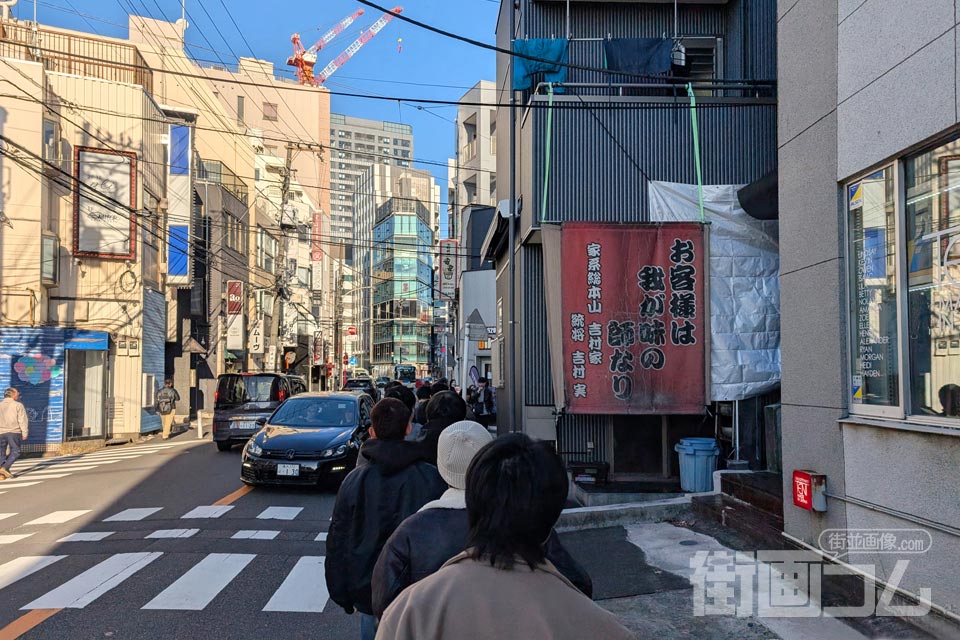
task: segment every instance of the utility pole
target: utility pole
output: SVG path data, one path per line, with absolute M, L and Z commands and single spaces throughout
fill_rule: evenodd
M 336 388 L 341 387 L 343 383 L 342 379 L 344 370 L 342 348 L 343 341 L 342 338 L 341 317 L 343 308 L 342 299 L 343 283 L 344 279 L 343 266 L 341 263 L 338 267 L 338 273 L 336 277 L 335 292 L 334 341 L 334 350 L 335 370 L 337 373 L 337 381 Z
M 278 254 L 276 258 L 277 271 L 276 275 L 275 292 L 273 303 L 273 317 L 276 323 L 275 338 L 277 342 L 277 352 L 282 354 L 282 347 L 284 335 L 283 308 L 283 299 L 286 295 L 289 279 L 287 259 L 287 239 L 284 232 L 284 215 L 291 182 L 291 169 L 293 149 L 293 144 L 288 144 L 286 148 L 286 158 L 283 172 L 281 188 L 281 203 L 279 208 L 278 225 L 280 236 Z

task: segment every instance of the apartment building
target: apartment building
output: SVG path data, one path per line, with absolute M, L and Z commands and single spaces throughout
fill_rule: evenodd
M 364 195 L 357 190 L 357 180 L 371 164 L 408 168 L 412 166 L 414 150 L 412 126 L 404 124 L 364 119 L 340 114 L 330 114 L 330 144 L 331 224 L 330 233 L 333 238 L 348 245 L 354 241 L 355 218 L 357 214 L 358 198 Z

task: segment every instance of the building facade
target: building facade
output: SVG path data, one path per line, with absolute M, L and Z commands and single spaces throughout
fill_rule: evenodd
M 785 506 L 785 534 L 814 547 L 825 529 L 872 530 L 922 529 L 931 537 L 929 553 L 913 555 L 897 586 L 908 594 L 923 594 L 955 622 L 960 604 L 954 568 L 960 561 L 960 416 L 956 394 L 960 360 L 957 315 L 955 182 L 960 135 L 955 84 L 933 80 L 956 77 L 958 52 L 954 19 L 952 2 L 925 2 L 923 13 L 873 0 L 829 6 L 805 0 L 781 4 L 778 14 L 780 99 L 779 145 L 783 342 L 783 459 L 785 496 L 793 494 L 790 470 L 807 469 L 826 474 L 828 497 L 825 513 Z M 846 561 L 868 566 L 880 582 L 889 578 L 900 555 L 851 552 Z
M 509 108 L 500 106 L 497 117 L 497 193 L 508 202 L 485 239 L 483 257 L 495 259 L 497 275 L 493 372 L 499 401 L 498 425 L 501 432 L 519 428 L 536 437 L 552 441 L 568 460 L 608 463 L 614 478 L 671 478 L 678 473 L 673 446 L 681 437 L 714 432 L 702 414 L 680 415 L 652 410 L 639 415 L 568 412 L 570 399 L 558 383 L 571 371 L 550 348 L 563 342 L 559 304 L 563 292 L 556 276 L 562 265 L 551 261 L 545 232 L 573 222 L 626 224 L 650 222 L 650 188 L 655 181 L 698 185 L 696 155 L 700 155 L 703 185 L 741 186 L 755 181 L 776 169 L 776 2 L 739 0 L 713 4 L 678 3 L 676 36 L 662 38 L 674 22 L 674 6 L 657 2 L 561 3 L 542 0 L 522 0 L 516 8 L 516 32 L 525 39 L 567 37 L 566 49 L 571 67 L 551 96 L 545 75 L 515 73 L 528 82 L 517 87 L 516 143 L 511 164 Z M 685 48 L 683 64 L 669 64 L 664 76 L 646 82 L 604 71 L 604 46 L 609 38 L 660 38 Z M 503 2 L 497 25 L 497 46 L 504 50 L 523 45 L 510 34 L 511 3 Z M 510 57 L 497 55 L 497 104 L 510 103 Z M 695 145 L 687 82 L 695 92 L 699 150 Z M 511 256 L 507 217 L 514 212 L 516 252 Z M 516 201 L 509 202 L 510 166 L 515 167 Z M 515 292 L 511 301 L 510 260 L 515 268 Z M 614 284 L 615 296 L 630 283 Z
M 433 262 L 436 245 L 437 187 L 429 172 L 413 169 L 405 169 L 379 163 L 370 166 L 357 181 L 359 203 L 355 232 L 357 248 L 355 265 L 361 276 L 361 345 L 369 345 L 365 353 L 367 368 L 376 375 L 393 377 L 393 366 L 397 364 L 414 364 L 422 377 L 432 370 L 432 332 L 434 302 Z
M 357 192 L 357 180 L 371 164 L 409 168 L 413 161 L 413 132 L 410 125 L 365 119 L 339 114 L 331 114 L 329 143 L 330 153 L 331 217 L 330 235 L 335 239 L 350 246 L 354 239 L 354 229 L 360 198 L 368 195 Z

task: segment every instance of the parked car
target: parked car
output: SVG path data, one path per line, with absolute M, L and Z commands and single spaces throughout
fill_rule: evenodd
M 214 405 L 213 439 L 219 451 L 228 451 L 233 445 L 247 441 L 259 428 L 256 423 L 257 419 L 267 417 L 288 398 L 295 396 L 306 391 L 306 385 L 301 378 L 277 373 L 231 373 L 219 375 Z
M 285 401 L 269 418 L 261 418 L 257 421 L 259 429 L 244 448 L 242 456 L 241 479 L 245 484 L 282 484 L 315 485 L 326 479 L 340 480 L 355 467 L 360 446 L 368 437 L 373 400 L 368 395 L 356 393 L 316 392 L 301 395 Z
M 361 391 L 369 395 L 375 402 L 379 400 L 380 393 L 372 379 L 368 377 L 350 378 L 346 380 L 341 390 L 344 391 Z
M 386 376 L 377 377 L 375 382 L 378 389 L 383 389 L 386 385 L 390 383 L 390 378 Z

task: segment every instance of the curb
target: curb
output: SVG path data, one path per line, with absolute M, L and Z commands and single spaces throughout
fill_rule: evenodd
M 645 502 L 568 509 L 564 510 L 555 526 L 556 530 L 560 532 L 628 525 L 643 522 L 659 522 L 676 518 L 688 511 L 691 506 L 691 495 L 686 495 L 681 497 Z

